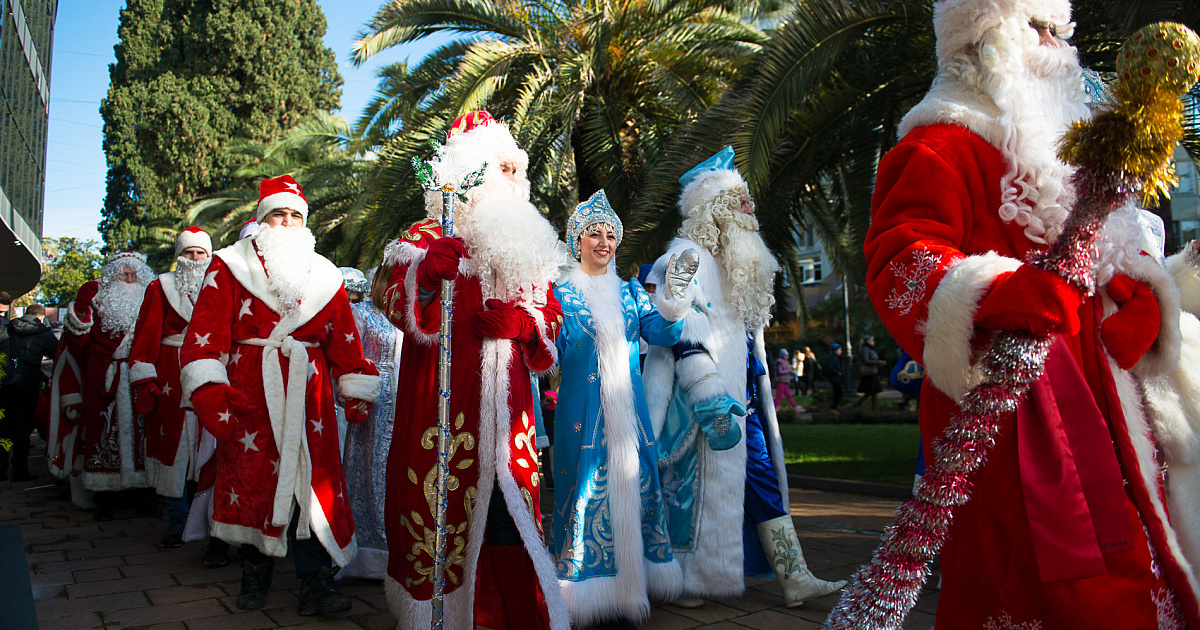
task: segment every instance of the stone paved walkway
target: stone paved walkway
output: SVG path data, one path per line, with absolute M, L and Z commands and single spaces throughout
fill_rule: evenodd
M 170 551 L 155 546 L 165 529 L 165 518 L 131 517 L 132 510 L 118 511 L 116 520 L 96 524 L 90 514 L 75 509 L 54 484 L 41 458 L 30 463 L 40 479 L 16 484 L 0 481 L 0 523 L 19 523 L 22 530 L 39 623 L 41 630 L 131 629 L 148 630 L 250 630 L 262 628 L 385 629 L 395 628 L 379 583 L 354 579 L 340 581 L 339 588 L 354 599 L 354 608 L 348 613 L 326 618 L 301 617 L 295 614 L 299 585 L 290 560 L 279 562 L 266 609 L 246 613 L 233 605 L 240 585 L 240 571 L 235 562 L 221 569 L 205 569 L 201 562 L 204 546 L 195 542 Z M 792 490 L 792 511 L 809 565 L 825 579 L 846 578 L 870 557 L 883 527 L 889 522 L 897 500 L 813 490 Z M 825 597 L 791 610 L 783 606 L 779 588 L 774 580 L 749 579 L 743 598 L 709 602 L 698 610 L 656 605 L 644 630 L 818 629 L 836 598 Z M 938 593 L 925 593 L 905 628 L 931 628 Z

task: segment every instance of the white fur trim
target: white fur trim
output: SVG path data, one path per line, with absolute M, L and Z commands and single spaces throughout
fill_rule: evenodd
M 74 469 L 74 445 L 79 430 L 76 426 L 65 437 L 59 438 L 61 422 L 67 407 L 74 405 L 82 405 L 82 393 L 61 394 L 61 381 L 66 370 L 70 370 L 77 383 L 81 381 L 81 375 L 77 363 L 69 351 L 63 351 L 56 360 L 51 380 L 50 405 L 48 423 L 46 459 L 50 473 L 60 479 L 67 479 Z M 58 466 L 54 463 L 58 453 L 62 453 L 62 467 Z
M 923 99 L 904 115 L 898 127 L 898 136 L 902 138 L 917 127 L 943 123 L 956 124 L 966 128 L 993 146 L 1003 146 L 1003 131 L 998 123 L 1001 112 L 992 99 L 978 90 L 952 78 L 935 81 Z
M 1188 259 L 1191 243 L 1189 243 L 1179 252 L 1167 259 L 1166 268 L 1173 277 L 1180 293 L 1182 308 L 1193 315 L 1200 316 L 1200 276 L 1197 269 Z
M 695 209 L 722 192 L 739 185 L 746 185 L 745 181 L 737 170 L 723 169 L 704 173 L 698 176 L 684 187 L 679 202 L 679 208 L 683 217 L 688 217 L 692 215 Z M 697 245 L 697 249 L 705 249 Z
M 350 540 L 345 547 L 339 547 L 335 539 L 325 514 L 315 493 L 311 489 L 310 483 L 310 492 L 309 521 L 312 534 L 316 536 L 338 567 L 344 567 L 350 564 L 357 554 L 357 546 L 356 537 L 352 534 Z
M 1145 487 L 1150 499 L 1153 513 L 1142 517 L 1158 519 L 1164 527 L 1168 549 L 1160 549 L 1158 553 L 1169 553 L 1179 561 L 1193 593 L 1200 593 L 1200 585 L 1197 581 L 1192 564 L 1180 544 L 1180 540 L 1167 514 L 1167 508 L 1160 496 L 1160 469 L 1156 456 L 1156 450 L 1138 382 L 1131 373 L 1120 369 L 1110 357 L 1107 364 L 1113 376 L 1121 407 L 1121 412 L 1137 458 L 1131 462 L 1123 462 L 1123 468 L 1130 482 L 1140 483 Z M 1176 518 L 1186 518 L 1185 513 Z
M 186 229 L 180 231 L 176 239 L 175 250 L 175 257 L 178 258 L 185 249 L 192 247 L 200 247 L 211 256 L 212 250 L 212 243 L 211 236 L 206 232 Z
M 925 323 L 923 357 L 925 362 L 926 376 L 933 385 L 954 400 L 958 400 L 983 377 L 973 366 L 971 340 L 975 333 L 975 316 L 980 302 L 997 276 L 1015 270 L 1021 265 L 1020 261 L 989 252 L 981 255 L 970 256 L 954 263 L 938 285 L 928 303 L 928 317 Z
M 135 460 L 133 428 L 134 421 L 129 383 L 128 368 L 125 362 L 117 361 L 116 396 L 109 406 L 109 416 L 115 418 L 117 430 L 117 447 L 120 464 L 119 472 L 100 472 L 83 470 L 81 477 L 83 487 L 92 491 L 111 491 L 150 486 L 145 471 L 135 469 Z
M 687 390 L 689 402 L 693 404 L 715 398 L 728 393 L 733 395 L 718 373 L 714 361 L 706 354 L 695 354 L 675 362 L 675 374 L 679 386 Z
M 86 321 L 82 320 L 75 311 L 75 302 L 73 301 L 68 304 L 66 317 L 64 323 L 64 328 L 71 334 L 78 336 L 83 336 L 89 333 L 93 324 L 94 318 L 91 317 L 91 312 L 89 308 L 89 316 Z
M 655 300 L 657 308 L 661 316 L 668 321 L 675 322 L 681 320 L 687 313 L 692 303 L 690 291 L 683 299 L 676 299 L 670 295 L 669 289 L 664 286 L 663 289 L 655 292 Z
M 299 211 L 303 216 L 305 221 L 307 221 L 309 207 L 307 201 L 302 197 L 296 193 L 284 191 L 275 193 L 261 199 L 258 204 L 256 210 L 256 221 L 261 224 L 265 216 L 273 210 L 280 209 L 289 209 Z
M 343 285 L 341 273 L 334 265 L 322 256 L 314 253 L 312 257 L 309 277 L 304 294 L 296 308 L 285 311 L 281 301 L 271 288 L 269 279 L 253 243 L 253 239 L 244 239 L 214 253 L 214 257 L 221 259 L 235 279 L 250 293 L 263 302 L 276 313 L 284 315 L 281 325 L 288 320 L 290 328 L 285 333 L 290 333 L 320 312 L 338 292 Z
M 980 42 L 986 32 L 999 27 L 1004 20 L 1015 19 L 1024 24 L 1034 17 L 1060 26 L 1070 23 L 1071 9 L 1069 0 L 939 0 L 934 5 L 934 29 L 936 36 L 936 50 L 939 60 L 949 60 L 955 55 L 967 53 L 971 46 Z
M 380 377 L 375 375 L 352 373 L 342 374 L 338 381 L 339 393 L 345 398 L 374 403 L 379 397 L 382 381 Z
M 229 384 L 226 366 L 216 359 L 199 359 L 182 366 L 180 377 L 182 392 L 182 406 L 192 408 L 191 397 L 197 388 L 209 383 L 216 383 Z
M 336 576 L 339 580 L 352 577 L 376 580 L 387 579 L 387 566 L 389 554 L 387 549 L 378 549 L 359 546 L 354 558 L 338 572 Z
M 417 320 L 416 312 L 420 305 L 419 289 L 416 280 L 417 269 L 427 253 L 424 249 L 414 248 L 417 252 L 404 252 L 410 257 L 404 280 L 405 299 L 404 304 L 404 314 L 405 334 L 411 335 L 420 343 L 427 345 L 434 345 L 438 343 L 438 334 L 425 332 L 421 329 Z M 402 246 L 396 250 L 397 254 L 402 251 Z
M 135 384 L 144 380 L 157 378 L 157 370 L 155 364 L 137 361 L 130 366 L 130 371 L 129 375 L 131 383 Z
M 287 537 L 285 533 L 278 537 L 271 537 L 264 535 L 261 529 L 217 521 L 210 518 L 209 523 L 210 536 L 232 543 L 252 545 L 267 555 L 280 558 L 287 556 Z
M 158 277 L 163 295 L 170 307 L 186 321 L 190 321 L 193 311 L 194 305 L 190 300 L 183 296 L 176 283 L 176 279 L 175 272 L 169 272 L 160 275 Z
M 1181 313 L 1180 318 L 1181 337 L 1180 360 L 1171 373 L 1144 380 L 1143 385 L 1148 410 L 1153 420 L 1156 440 L 1163 452 L 1169 467 L 1170 478 L 1174 480 L 1176 476 L 1176 466 L 1200 467 L 1200 320 L 1189 313 Z
M 764 438 L 770 452 L 776 475 L 777 482 L 785 501 L 785 508 L 790 505 L 789 490 L 785 456 L 773 398 L 774 391 L 771 385 L 770 368 L 766 352 L 765 339 L 762 328 L 755 333 L 754 353 L 759 362 L 767 368 L 765 373 L 759 377 L 758 390 L 760 401 L 760 419 L 764 432 Z M 798 536 L 796 546 L 800 546 Z

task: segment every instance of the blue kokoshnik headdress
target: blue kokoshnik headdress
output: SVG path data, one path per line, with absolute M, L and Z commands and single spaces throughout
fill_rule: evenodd
M 567 224 L 567 240 L 571 255 L 576 259 L 580 259 L 579 242 L 580 238 L 587 228 L 598 223 L 604 223 L 613 227 L 618 247 L 623 239 L 623 226 L 619 218 L 611 207 L 603 189 L 595 193 L 588 199 L 578 205 L 570 217 Z

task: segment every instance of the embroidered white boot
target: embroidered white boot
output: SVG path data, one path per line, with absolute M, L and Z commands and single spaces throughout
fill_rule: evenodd
M 841 589 L 848 583 L 844 580 L 831 582 L 816 578 L 807 566 L 790 515 L 785 515 L 758 524 L 757 528 L 761 544 L 782 588 L 786 607 L 797 607 L 807 600 L 828 595 Z

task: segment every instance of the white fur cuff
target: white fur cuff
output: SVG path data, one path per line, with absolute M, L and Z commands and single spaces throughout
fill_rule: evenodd
M 338 380 L 339 391 L 343 398 L 351 399 L 373 403 L 378 399 L 381 388 L 381 377 L 373 375 L 354 373 L 349 373 L 341 376 Z
M 958 262 L 942 279 L 929 301 L 927 322 L 925 326 L 923 356 L 927 376 L 933 384 L 955 401 L 959 400 L 980 377 L 972 367 L 972 355 L 971 342 L 975 332 L 974 318 L 980 302 L 997 276 L 1017 269 L 1022 264 L 1018 260 L 1002 256 L 993 251 L 982 255 L 970 256 Z
M 661 290 L 656 291 L 656 297 L 657 307 L 661 316 L 668 321 L 676 322 L 683 318 L 687 313 L 691 305 L 687 295 L 682 299 L 676 299 L 671 296 L 668 289 L 664 286 Z
M 64 325 L 65 329 L 70 333 L 77 336 L 82 336 L 89 333 L 93 323 L 90 311 L 87 322 L 80 319 L 75 310 L 75 302 L 72 301 L 67 308 L 67 313 Z
M 187 364 L 182 368 L 180 377 L 182 389 L 182 406 L 191 408 L 191 396 L 196 389 L 208 383 L 216 383 L 229 384 L 226 368 L 218 359 L 200 359 Z
M 83 401 L 81 393 L 73 393 L 71 394 L 67 394 L 60 396 L 59 403 L 62 408 L 75 405 L 81 405 Z
M 739 400 L 743 397 L 739 396 L 734 392 L 730 392 L 724 381 L 719 374 L 713 361 L 707 354 L 694 354 L 676 362 L 676 374 L 679 384 L 687 393 L 689 403 L 694 403 L 711 399 L 723 394 L 727 394 Z
M 135 384 L 148 379 L 153 380 L 157 379 L 157 370 L 154 364 L 137 361 L 130 366 L 129 379 L 131 384 Z

